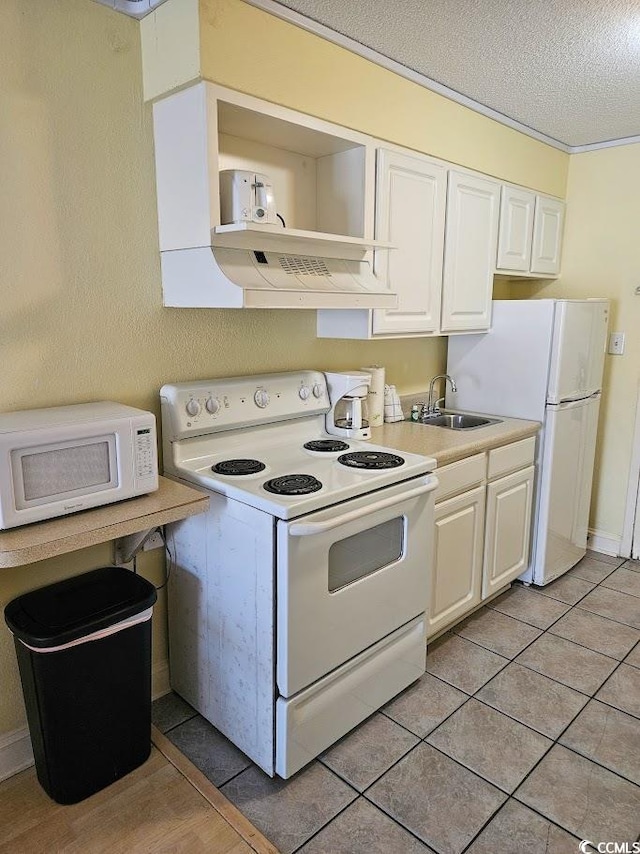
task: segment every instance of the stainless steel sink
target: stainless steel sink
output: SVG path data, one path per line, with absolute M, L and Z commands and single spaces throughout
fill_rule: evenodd
M 497 423 L 500 423 L 501 419 L 491 419 L 486 417 L 463 413 L 455 413 L 441 412 L 439 415 L 430 417 L 417 423 L 427 424 L 425 425 L 442 427 L 455 430 L 468 430 L 486 426 Z

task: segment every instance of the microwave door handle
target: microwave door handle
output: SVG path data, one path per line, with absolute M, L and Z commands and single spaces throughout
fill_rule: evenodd
M 302 522 L 290 524 L 289 534 L 293 536 L 306 536 L 324 533 L 335 528 L 359 519 L 407 500 L 435 490 L 438 485 L 437 479 L 433 476 L 427 484 L 402 493 L 393 497 L 381 500 L 371 505 L 352 511 L 322 522 Z

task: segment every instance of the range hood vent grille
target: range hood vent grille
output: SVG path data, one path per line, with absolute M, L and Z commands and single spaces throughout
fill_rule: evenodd
M 392 309 L 397 306 L 397 297 L 375 278 L 368 261 L 264 251 L 211 246 L 161 252 L 164 304 L 176 307 L 342 309 L 373 308 Z
M 294 275 L 302 274 L 307 275 L 330 277 L 331 273 L 324 259 L 320 258 L 304 257 L 288 255 L 280 255 L 278 258 L 280 265 L 287 274 Z

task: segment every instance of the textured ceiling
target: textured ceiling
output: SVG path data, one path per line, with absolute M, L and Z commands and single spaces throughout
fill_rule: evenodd
M 248 0 L 273 11 L 290 9 L 468 98 L 571 148 L 640 136 L 640 0 L 365 0 L 266 0 Z

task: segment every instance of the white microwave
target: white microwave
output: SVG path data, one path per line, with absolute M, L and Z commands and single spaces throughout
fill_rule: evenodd
M 109 401 L 0 413 L 0 529 L 6 529 L 118 501 L 154 491 L 158 488 L 158 473 L 155 417 L 152 413 Z

